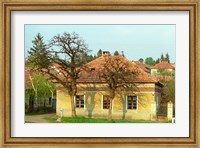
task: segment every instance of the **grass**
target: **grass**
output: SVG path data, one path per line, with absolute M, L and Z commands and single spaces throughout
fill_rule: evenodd
M 48 120 L 50 122 L 56 122 L 57 118 L 56 116 L 51 116 L 53 117 L 45 117 L 44 119 Z
M 111 120 L 105 119 L 89 118 L 83 117 L 62 117 L 61 120 L 62 123 L 159 123 L 155 121 L 137 120 L 129 120 L 115 119 Z M 51 122 L 56 122 L 57 118 L 55 117 L 49 117 L 45 118 L 45 119 Z

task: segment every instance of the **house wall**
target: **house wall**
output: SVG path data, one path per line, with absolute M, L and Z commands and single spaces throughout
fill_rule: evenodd
M 160 96 L 159 92 L 154 91 L 156 90 L 155 84 L 139 84 L 141 85 L 137 85 L 138 91 L 121 91 L 121 93 L 116 95 L 116 96 L 113 101 L 112 114 L 113 118 L 118 119 L 137 119 L 150 120 L 151 118 L 151 104 L 155 102 L 155 99 L 158 95 L 160 98 Z M 93 84 L 89 85 L 91 86 L 81 84 L 81 89 L 79 89 L 78 94 L 79 95 L 84 95 L 85 103 L 85 104 L 84 108 L 78 109 L 77 107 L 76 112 L 78 116 L 81 116 L 97 118 L 107 118 L 108 114 L 108 109 L 103 109 L 103 95 L 107 95 L 109 91 L 105 91 L 104 84 L 95 84 L 95 88 L 99 89 L 97 90 L 93 89 L 92 91 L 91 87 Z M 61 114 L 61 110 L 63 110 L 63 116 L 70 117 L 71 115 L 71 104 L 70 97 L 67 93 L 67 91 L 63 88 L 58 88 L 57 91 L 57 110 L 56 112 L 59 117 Z M 138 108 L 135 110 L 131 110 L 127 109 L 127 104 L 126 99 L 127 95 L 134 95 L 138 96 Z
M 159 69 L 151 69 L 151 75 L 156 75 L 157 74 Z M 174 69 L 164 69 L 167 70 L 170 72 L 171 72 L 172 75 L 176 74 L 175 73 Z

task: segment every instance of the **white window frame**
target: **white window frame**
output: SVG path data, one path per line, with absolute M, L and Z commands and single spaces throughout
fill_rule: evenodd
M 136 109 L 128 109 L 128 96 L 134 96 L 132 95 L 126 95 L 126 110 L 138 110 L 138 96 L 136 96 L 137 102 Z
M 101 95 L 101 109 L 103 110 L 107 110 L 109 109 L 104 109 L 103 106 L 103 97 L 108 95 Z M 113 99 L 112 106 L 112 111 L 114 106 L 114 101 Z
M 85 101 L 86 101 L 85 95 L 75 95 L 74 98 L 74 104 L 76 109 L 86 109 Z M 76 96 L 83 96 L 84 100 L 84 107 L 82 108 L 77 108 L 76 105 Z

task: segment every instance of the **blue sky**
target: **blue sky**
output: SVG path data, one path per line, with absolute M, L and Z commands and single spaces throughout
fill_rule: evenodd
M 89 49 L 92 50 L 91 54 L 96 54 L 99 49 L 109 51 L 112 53 L 117 50 L 118 52 L 124 51 L 125 56 L 130 60 L 137 60 L 142 57 L 145 60 L 146 57 L 152 57 L 156 60 L 162 53 L 164 54 L 169 53 L 171 62 L 175 62 L 175 49 L 176 45 L 175 40 L 176 36 L 175 35 L 175 25 L 25 25 L 25 56 L 27 56 L 27 52 L 32 46 L 32 41 L 37 33 L 41 33 L 42 36 L 44 36 L 44 41 L 47 43 L 54 35 L 61 34 L 64 32 L 70 32 L 68 33 L 76 32 L 83 39 L 84 39 L 87 44 Z

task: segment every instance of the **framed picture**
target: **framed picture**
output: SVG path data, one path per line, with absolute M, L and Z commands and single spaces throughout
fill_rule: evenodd
M 58 146 L 83 147 L 89 146 L 96 147 L 107 146 L 132 147 L 136 146 L 183 147 L 199 147 L 199 137 L 198 113 L 199 101 L 198 85 L 199 81 L 198 73 L 199 69 L 199 49 L 198 45 L 199 29 L 198 19 L 199 1 L 186 1 L 182 2 L 176 1 L 112 1 L 64 1 L 56 3 L 52 1 L 46 0 L 39 2 L 18 0 L 11 2 L 5 1 L 1 2 L 2 14 L 2 40 L 1 61 L 2 71 L 1 75 L 2 121 L 2 146 L 22 146 L 26 147 L 43 146 L 60 147 Z

